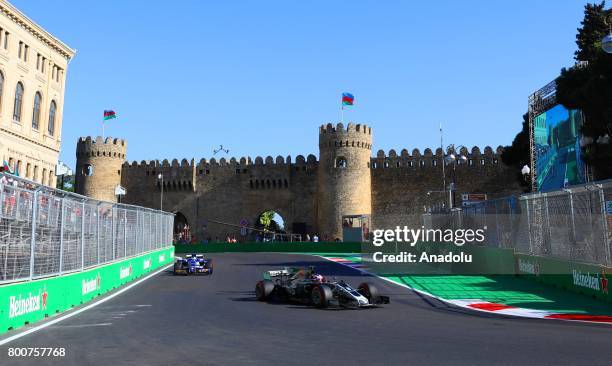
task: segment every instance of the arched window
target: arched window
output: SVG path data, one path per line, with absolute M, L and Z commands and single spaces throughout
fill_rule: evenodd
M 94 172 L 94 168 L 93 165 L 89 164 L 85 164 L 83 167 L 82 174 L 86 176 L 92 176 Z
M 40 115 L 40 109 L 42 98 L 41 94 L 38 92 L 36 92 L 34 100 L 33 110 L 32 121 L 32 128 L 37 130 L 39 129 Z
M 57 106 L 56 107 L 56 102 L 53 100 L 50 105 L 49 111 L 48 128 L 48 134 L 52 136 L 54 135 L 55 121 L 56 110 Z
M 21 120 L 21 117 L 22 105 L 24 89 L 22 83 L 18 81 L 15 92 L 14 107 L 13 119 L 18 122 L 22 121 Z
M 0 72 L 0 110 L 2 106 L 2 102 L 3 98 L 2 99 L 3 94 L 4 80 L 4 76 L 2 72 Z
M 336 167 L 339 168 L 346 168 L 347 166 L 347 162 L 346 158 L 342 157 L 338 157 L 336 160 Z

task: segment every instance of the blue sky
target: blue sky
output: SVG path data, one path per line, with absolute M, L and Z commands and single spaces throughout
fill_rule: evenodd
M 343 90 L 355 94 L 355 106 L 345 112 L 345 120 L 373 126 L 374 150 L 439 147 L 438 125 L 444 123 L 446 144 L 486 146 L 508 145 L 519 130 L 529 94 L 556 77 L 561 68 L 572 64 L 576 30 L 583 15 L 584 1 L 288 1 L 213 1 L 179 0 L 172 2 L 134 0 L 74 1 L 12 0 L 15 6 L 78 52 L 69 66 L 64 111 L 62 158 L 73 167 L 77 137 L 100 134 L 103 109 L 114 109 L 120 117 L 107 124 L 107 135 L 128 138 L 128 160 L 211 158 L 213 149 L 221 144 L 230 149 L 230 156 L 318 155 L 318 125 L 340 120 L 340 98 Z

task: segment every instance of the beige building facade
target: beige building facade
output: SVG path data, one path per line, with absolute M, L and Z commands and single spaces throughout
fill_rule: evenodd
M 61 143 L 61 133 L 66 73 L 69 62 L 75 56 L 75 51 L 46 31 L 5 0 L 0 0 L 0 158 L 8 163 L 11 168 L 18 171 L 20 176 L 52 187 L 56 185 L 55 170 L 59 155 Z

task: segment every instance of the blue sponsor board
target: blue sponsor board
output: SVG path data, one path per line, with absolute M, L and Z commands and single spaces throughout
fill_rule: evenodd
M 606 201 L 606 211 L 607 215 L 608 215 L 612 216 L 612 200 L 608 201 Z

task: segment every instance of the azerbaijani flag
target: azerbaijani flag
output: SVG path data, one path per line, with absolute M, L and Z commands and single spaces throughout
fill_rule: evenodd
M 342 93 L 342 105 L 353 105 L 354 103 L 354 97 L 352 94 L 348 93 Z
M 2 171 L 7 172 L 11 174 L 13 174 L 13 172 L 9 165 L 6 161 L 5 159 L 3 162 Z
M 115 111 L 111 110 L 105 110 L 104 113 L 104 121 L 117 118 L 116 115 Z

